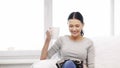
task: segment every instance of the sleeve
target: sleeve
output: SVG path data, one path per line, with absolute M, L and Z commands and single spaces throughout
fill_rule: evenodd
M 59 39 L 57 39 L 53 45 L 48 51 L 48 57 L 46 58 L 50 59 L 55 53 L 59 52 L 61 48 L 61 42 L 62 44 L 61 39 L 60 37 Z
M 87 62 L 87 64 L 88 68 L 95 68 L 94 64 L 95 58 L 95 49 L 93 45 L 93 41 L 88 48 L 88 49 Z

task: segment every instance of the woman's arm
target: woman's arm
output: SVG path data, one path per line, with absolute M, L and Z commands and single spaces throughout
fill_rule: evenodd
M 43 60 L 47 58 L 48 54 L 48 49 L 51 38 L 50 32 L 48 30 L 46 33 L 46 36 L 47 34 L 46 39 L 44 45 L 42 49 L 40 60 Z
M 95 61 L 94 63 L 95 59 L 95 49 L 93 43 L 92 43 L 88 49 L 88 56 L 87 60 L 88 64 L 88 68 L 94 68 L 95 66 L 94 65 Z

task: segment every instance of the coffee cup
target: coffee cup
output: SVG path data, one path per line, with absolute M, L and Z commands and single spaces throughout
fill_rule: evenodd
M 51 36 L 52 39 L 57 39 L 59 35 L 59 27 L 50 27 L 49 29 Z

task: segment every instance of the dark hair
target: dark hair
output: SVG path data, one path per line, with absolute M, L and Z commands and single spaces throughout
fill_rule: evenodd
M 79 19 L 77 20 L 81 21 L 82 24 L 84 24 L 83 17 L 81 13 L 79 12 L 73 12 L 69 15 L 68 20 L 71 19 Z M 82 31 L 80 32 L 82 37 L 84 34 L 83 30 L 80 30 Z

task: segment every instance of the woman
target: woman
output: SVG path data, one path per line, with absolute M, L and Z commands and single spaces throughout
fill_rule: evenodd
M 68 22 L 69 30 L 71 34 L 72 35 L 66 35 L 59 38 L 57 40 L 52 47 L 48 50 L 49 45 L 51 38 L 50 32 L 48 30 L 46 33 L 47 36 L 45 42 L 44 46 L 42 50 L 41 58 L 40 58 L 41 60 L 45 59 L 50 58 L 56 53 L 58 52 L 61 57 L 60 62 L 59 60 L 56 64 L 58 68 L 87 68 L 85 67 L 90 68 L 94 68 L 94 55 L 95 55 L 93 43 L 91 40 L 85 37 L 83 37 L 84 33 L 83 32 L 83 28 L 84 24 L 83 17 L 80 12 L 73 12 L 69 15 L 68 20 Z

